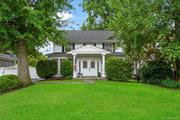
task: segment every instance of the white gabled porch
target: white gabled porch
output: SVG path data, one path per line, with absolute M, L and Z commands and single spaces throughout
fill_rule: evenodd
M 66 54 L 71 54 L 73 57 L 73 78 L 82 77 L 80 76 L 87 77 L 100 77 L 104 78 L 106 77 L 105 70 L 105 58 L 106 54 L 107 54 L 111 53 L 103 49 L 90 45 L 86 45 L 86 46 L 81 47 L 71 51 Z

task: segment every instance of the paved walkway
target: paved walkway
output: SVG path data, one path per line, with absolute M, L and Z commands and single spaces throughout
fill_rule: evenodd
M 42 78 L 37 78 L 35 79 L 31 79 L 33 83 L 37 83 L 35 82 L 46 80 Z

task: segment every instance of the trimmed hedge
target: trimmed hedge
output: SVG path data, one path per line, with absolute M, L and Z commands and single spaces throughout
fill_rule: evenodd
M 119 81 L 126 81 L 131 78 L 132 68 L 132 64 L 128 62 L 123 60 L 116 57 L 111 57 L 107 59 L 106 62 L 106 73 L 108 80 Z
M 19 78 L 17 77 L 19 76 L 13 75 L 2 75 L 4 76 L 0 76 L 0 91 L 5 91 L 16 88 L 21 86 L 22 84 Z
M 71 61 L 69 60 L 63 60 L 61 63 L 61 74 L 67 79 L 72 79 L 73 70 L 73 66 Z
M 46 79 L 51 77 L 57 73 L 57 62 L 54 60 L 40 60 L 37 64 L 36 70 L 39 77 L 46 78 Z
M 160 60 L 159 61 L 155 60 L 154 61 L 150 61 L 145 64 L 141 69 L 140 71 L 140 75 L 144 83 L 154 84 L 158 85 L 160 84 L 162 80 L 168 79 L 172 79 L 173 75 L 173 73 L 171 67 L 166 61 Z

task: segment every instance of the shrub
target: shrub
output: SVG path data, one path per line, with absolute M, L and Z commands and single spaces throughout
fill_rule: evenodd
M 142 67 L 140 71 L 140 75 L 143 80 L 144 83 L 157 84 L 157 85 L 161 83 L 161 80 L 170 78 L 171 80 L 173 73 L 172 75 L 172 70 L 170 65 L 165 61 L 161 60 L 158 61 L 156 60 L 152 61 L 150 61 Z
M 132 68 L 132 64 L 130 64 L 130 63 L 123 60 L 115 57 L 110 57 L 112 58 L 108 58 L 106 61 L 106 73 L 108 80 L 121 81 L 126 81 L 131 78 Z
M 16 88 L 21 86 L 21 82 L 19 78 L 17 77 L 19 76 L 13 75 L 2 75 L 4 76 L 0 76 L 0 91 L 4 91 Z
M 38 75 L 39 76 L 43 78 L 47 78 L 46 79 L 51 77 L 57 73 L 57 62 L 54 60 L 40 60 L 37 64 L 36 70 Z
M 180 83 L 175 81 L 175 80 L 168 79 L 166 80 L 162 80 L 161 82 L 161 86 L 171 88 L 180 88 Z
M 63 60 L 61 63 L 61 74 L 67 79 L 72 79 L 73 67 L 72 62 L 69 60 Z
M 47 57 L 45 56 L 41 53 L 35 53 L 28 56 L 29 65 L 33 67 L 36 67 L 39 60 L 47 60 Z

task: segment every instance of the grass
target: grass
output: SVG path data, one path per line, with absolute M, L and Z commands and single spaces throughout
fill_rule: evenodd
M 21 89 L 1 95 L 0 98 L 0 119 L 3 120 L 68 120 L 105 120 L 180 120 L 180 90 L 175 90 L 167 89 L 156 86 L 148 85 L 137 83 L 125 83 L 105 81 L 98 81 L 94 84 L 87 84 L 78 82 L 77 84 L 68 84 L 69 80 L 67 81 L 57 82 L 52 84 L 49 80 L 46 84 L 46 82 L 41 82 L 26 88 Z

